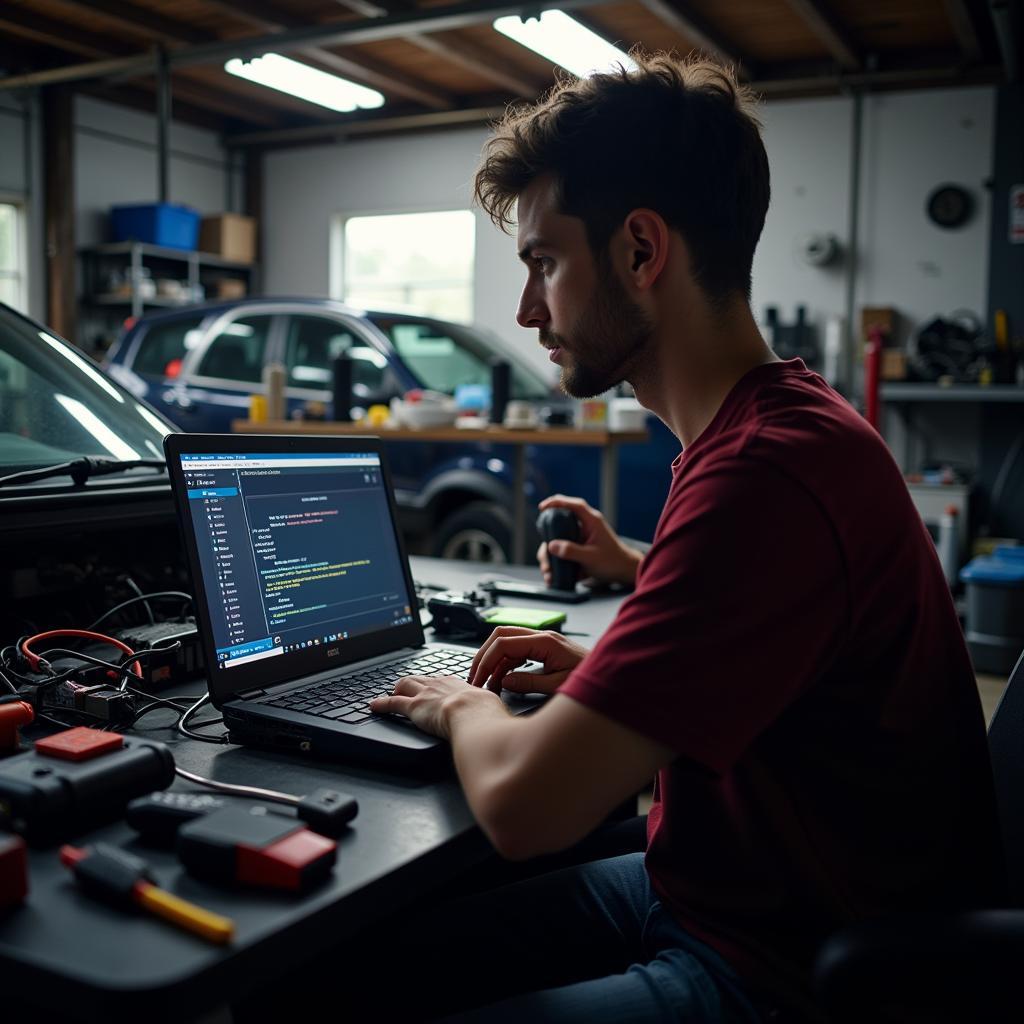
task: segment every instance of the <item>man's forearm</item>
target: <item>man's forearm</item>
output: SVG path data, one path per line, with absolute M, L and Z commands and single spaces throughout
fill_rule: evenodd
M 445 706 L 445 720 L 457 772 L 468 802 L 478 823 L 499 852 L 513 860 L 519 856 L 525 828 L 523 813 L 528 801 L 524 798 L 521 765 L 524 734 L 530 724 L 528 717 L 512 718 L 500 701 L 456 698 Z

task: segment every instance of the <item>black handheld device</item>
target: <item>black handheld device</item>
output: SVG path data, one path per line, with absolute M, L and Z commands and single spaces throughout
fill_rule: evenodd
M 581 534 L 579 519 L 568 509 L 555 507 L 543 510 L 538 516 L 537 527 L 541 539 L 546 543 L 556 539 L 578 542 Z M 551 571 L 551 588 L 560 591 L 574 591 L 580 572 L 580 563 L 552 555 L 549 549 L 548 555 Z

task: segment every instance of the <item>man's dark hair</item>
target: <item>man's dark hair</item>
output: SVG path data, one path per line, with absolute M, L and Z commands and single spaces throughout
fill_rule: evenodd
M 695 279 L 714 304 L 720 305 L 738 291 L 749 299 L 752 257 L 764 223 L 770 192 L 768 163 L 750 91 L 739 84 L 732 70 L 707 59 L 679 61 L 665 54 L 632 54 L 639 70 L 621 70 L 559 81 L 538 103 L 509 110 L 487 143 L 475 181 L 475 198 L 495 223 L 507 231 L 513 223 L 512 209 L 521 192 L 540 175 L 551 174 L 556 182 L 561 212 L 583 219 L 593 252 L 603 254 L 612 235 L 632 209 L 651 208 L 684 237 L 690 251 Z

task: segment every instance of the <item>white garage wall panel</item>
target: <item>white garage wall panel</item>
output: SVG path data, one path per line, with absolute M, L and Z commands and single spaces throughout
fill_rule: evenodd
M 984 184 L 992 172 L 995 114 L 995 89 L 978 88 L 871 96 L 865 101 L 861 228 L 865 241 L 859 291 L 864 305 L 895 305 L 916 324 L 964 307 L 983 318 L 986 312 L 989 245 L 990 194 Z M 958 230 L 943 229 L 928 221 L 925 210 L 927 197 L 935 187 L 950 182 L 968 189 L 976 206 L 971 220 Z
M 76 242 L 80 247 L 107 241 L 106 223 L 109 207 L 116 204 L 151 203 L 157 199 L 158 179 L 156 140 L 157 128 L 154 116 L 84 97 L 77 97 L 75 104 L 75 168 Z M 169 201 L 190 206 L 205 214 L 224 211 L 226 204 L 226 153 L 216 133 L 171 121 L 169 133 Z
M 994 88 L 977 88 L 881 94 L 864 98 L 858 271 L 854 306 L 895 305 L 911 325 L 958 308 L 984 311 L 987 267 L 988 197 L 982 183 L 990 172 L 994 115 Z M 487 132 L 477 129 L 268 153 L 265 186 L 266 288 L 272 292 L 325 295 L 329 288 L 329 230 L 333 215 L 460 207 L 470 203 L 470 182 Z M 753 304 L 758 315 L 765 305 L 776 305 L 785 320 L 793 320 L 797 304 L 805 304 L 812 323 L 846 312 L 844 268 L 810 268 L 800 261 L 795 247 L 807 233 L 828 232 L 847 239 L 853 102 L 842 97 L 768 103 L 761 108 L 773 181 L 773 200 L 754 266 Z M 539 366 L 551 372 L 533 334 L 516 327 L 513 317 L 523 277 L 511 243 L 479 215 L 476 264 L 476 319 L 535 357 Z M 971 223 L 958 231 L 944 231 L 927 223 L 924 212 L 925 197 L 935 185 L 947 181 L 962 184 L 973 193 L 978 205 Z

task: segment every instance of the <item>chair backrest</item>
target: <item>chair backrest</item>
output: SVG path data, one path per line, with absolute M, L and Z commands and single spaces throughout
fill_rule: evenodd
M 1014 906 L 1024 906 L 1024 653 L 1023 652 L 1010 675 L 1007 685 L 989 727 L 988 742 L 994 777 L 996 797 L 1011 899 Z

